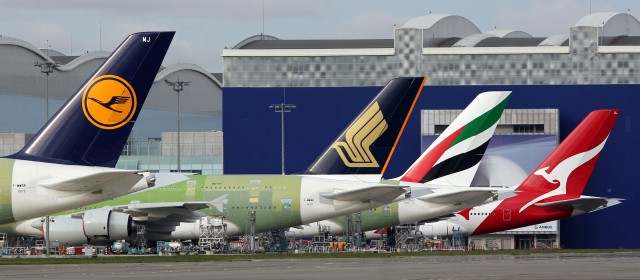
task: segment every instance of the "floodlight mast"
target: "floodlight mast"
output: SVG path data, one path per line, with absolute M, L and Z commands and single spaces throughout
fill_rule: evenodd
M 282 175 L 285 175 L 285 137 L 284 118 L 284 114 L 290 112 L 293 108 L 297 108 L 295 104 L 288 104 L 283 101 L 283 103 L 277 104 L 272 104 L 268 107 L 274 109 L 274 112 L 282 114 L 281 115 L 281 171 Z
M 177 172 L 181 174 L 181 159 L 180 138 L 180 92 L 184 90 L 184 86 L 189 86 L 192 81 L 180 81 L 178 78 L 175 82 L 164 79 L 165 83 L 172 88 L 172 90 L 176 92 L 177 96 Z

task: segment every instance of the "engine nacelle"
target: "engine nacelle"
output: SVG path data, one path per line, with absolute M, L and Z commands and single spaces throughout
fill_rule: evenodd
M 125 239 L 129 237 L 133 230 L 133 221 L 130 215 L 123 213 L 113 211 L 107 208 L 89 210 L 84 213 L 83 218 L 75 218 L 68 216 L 54 217 L 50 223 L 50 240 L 56 240 L 65 245 L 80 245 L 89 243 L 93 240 L 108 240 Z
M 93 209 L 85 212 L 83 218 L 84 232 L 87 237 L 93 239 L 125 239 L 133 232 L 133 222 L 130 215 L 119 212 L 115 212 L 107 208 L 101 208 L 99 209 Z
M 59 241 L 61 245 L 70 246 L 87 244 L 88 240 L 83 231 L 82 219 L 78 219 L 67 216 L 52 218 L 50 222 L 49 230 L 50 240 L 54 240 Z M 46 227 L 46 222 L 43 226 L 43 234 Z

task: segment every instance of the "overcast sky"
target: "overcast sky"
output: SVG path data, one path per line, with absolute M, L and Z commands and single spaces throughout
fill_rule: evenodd
M 233 46 L 245 38 L 262 32 L 283 39 L 343 39 L 347 38 L 368 39 L 393 38 L 394 24 L 400 26 L 412 18 L 429 13 L 455 14 L 468 18 L 482 31 L 494 29 L 513 29 L 525 31 L 535 36 L 546 36 L 565 32 L 583 16 L 591 12 L 629 12 L 640 19 L 640 1 L 604 0 L 552 0 L 506 1 L 484 0 L 465 1 L 457 0 L 240 0 L 183 0 L 179 1 L 159 0 L 119 0 L 99 1 L 77 0 L 40 1 L 22 0 L 0 0 L 0 34 L 24 40 L 40 48 L 45 48 L 48 40 L 52 48 L 68 55 L 73 55 L 101 49 L 111 51 L 130 33 L 153 30 L 173 30 L 177 32 L 163 65 L 167 66 L 179 62 L 195 63 L 212 72 L 222 72 L 222 48 Z

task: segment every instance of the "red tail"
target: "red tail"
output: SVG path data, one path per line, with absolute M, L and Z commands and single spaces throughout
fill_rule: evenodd
M 619 114 L 620 110 L 598 110 L 590 113 L 562 142 L 535 170 L 518 188 L 519 191 L 552 192 L 558 194 L 563 194 L 581 195 L 591 174 L 602 149 Z

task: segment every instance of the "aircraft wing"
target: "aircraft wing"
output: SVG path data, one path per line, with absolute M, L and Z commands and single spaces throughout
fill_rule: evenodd
M 443 192 L 436 192 L 418 197 L 417 199 L 427 202 L 431 203 L 444 204 L 456 204 L 463 203 L 473 205 L 479 205 L 492 198 L 498 195 L 499 190 L 480 188 L 460 188 L 462 189 Z
M 122 208 L 124 212 L 129 211 L 137 211 L 142 212 L 149 211 L 153 211 L 161 209 L 184 209 L 192 211 L 196 211 L 207 208 L 211 207 L 210 202 L 160 202 L 156 203 L 152 203 L 132 204 L 125 206 Z
M 60 191 L 93 191 L 101 189 L 104 185 L 117 185 L 130 188 L 132 187 L 143 178 L 142 171 L 130 170 L 103 170 L 91 174 L 78 176 L 73 178 L 60 178 L 39 182 L 38 185 L 45 188 Z
M 375 185 L 369 187 L 345 191 L 338 191 L 331 193 L 327 193 L 321 194 L 322 197 L 333 200 L 348 202 L 361 202 L 366 203 L 371 201 L 375 201 L 383 203 L 390 203 L 399 196 L 407 192 L 406 187 L 402 186 L 380 185 Z
M 123 212 L 132 216 L 133 220 L 138 223 L 146 225 L 148 231 L 161 231 L 156 229 L 159 227 L 174 227 L 180 224 L 180 222 L 194 222 L 206 215 L 197 210 L 215 207 L 218 211 L 222 211 L 223 205 L 228 196 L 226 194 L 211 201 L 179 202 L 138 203 L 131 204 L 115 207 L 114 210 Z
M 558 210 L 571 209 L 581 211 L 585 213 L 599 210 L 603 209 L 607 207 L 613 206 L 621 203 L 623 199 L 613 198 L 596 197 L 586 196 L 582 196 L 578 198 L 558 201 L 539 203 L 535 203 L 536 206 Z

